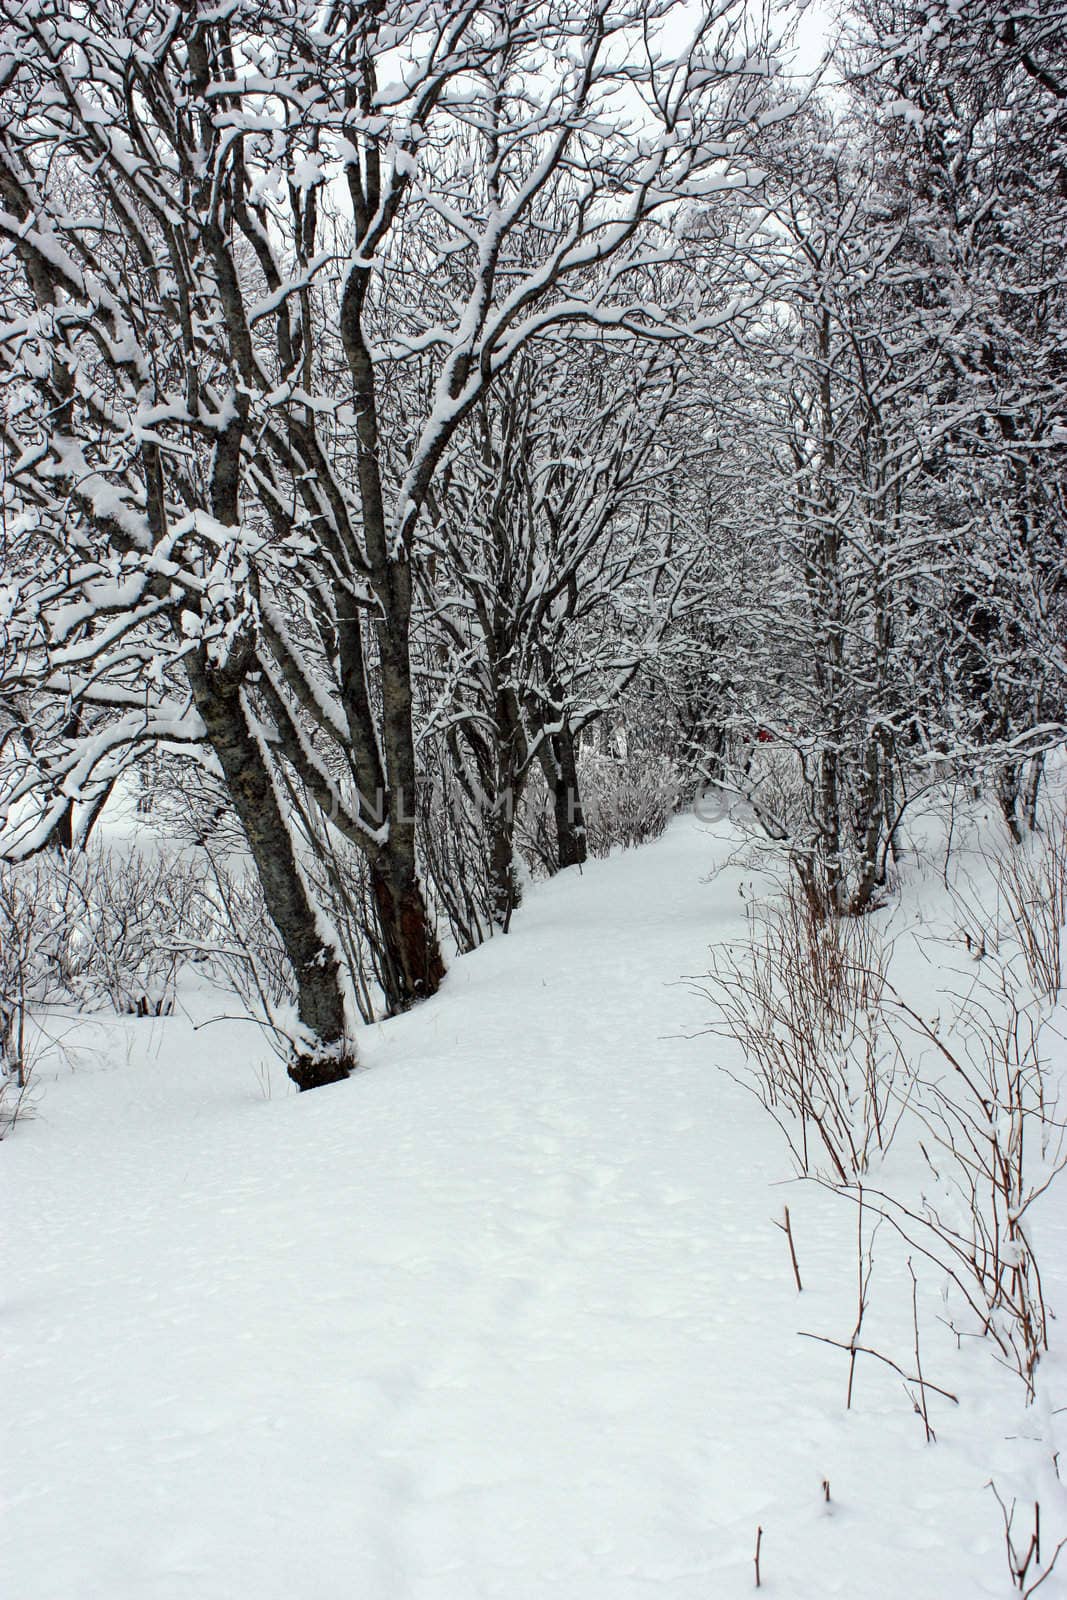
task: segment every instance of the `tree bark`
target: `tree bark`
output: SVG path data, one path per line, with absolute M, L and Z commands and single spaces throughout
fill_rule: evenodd
M 346 1078 L 356 1065 L 355 1052 L 347 1036 L 345 1006 L 338 956 L 321 934 L 315 909 L 298 865 L 290 832 L 283 815 L 260 742 L 249 722 L 239 683 L 218 684 L 201 659 L 189 657 L 185 665 L 210 745 L 219 761 L 230 798 L 249 845 L 268 912 L 280 936 L 296 977 L 298 1017 L 306 1033 L 288 1065 L 289 1076 L 302 1091 Z
M 565 725 L 560 731 L 549 736 L 542 748 L 542 767 L 552 793 L 559 870 L 584 863 L 587 858 L 587 842 L 585 824 L 578 783 L 577 764 L 574 734 Z
M 371 877 L 386 960 L 387 1002 L 391 1011 L 402 1010 L 437 991 L 446 971 L 418 875 L 416 852 L 416 777 L 410 637 L 412 606 L 412 574 L 407 552 L 394 548 L 389 535 L 380 463 L 376 369 L 361 323 L 370 280 L 370 268 L 351 270 L 341 307 L 341 334 L 354 386 L 358 444 L 357 471 L 364 535 L 379 613 L 376 622 L 382 697 L 382 753 L 388 798 L 388 834 L 385 844 L 371 858 Z M 349 170 L 357 222 L 362 234 L 378 210 L 380 176 L 376 159 L 367 166 L 368 193 L 360 193 L 356 172 Z
M 513 912 L 521 901 L 521 885 L 516 871 L 514 839 L 514 810 L 517 799 L 513 789 L 501 789 L 488 821 L 489 843 L 489 870 L 492 918 L 495 926 L 507 933 Z
M 382 975 L 387 991 L 386 998 L 391 1015 L 407 1009 L 418 1001 L 436 992 L 445 974 L 444 964 L 415 865 L 413 847 L 406 858 L 395 848 L 378 856 L 371 864 L 370 875 L 387 971 Z
M 516 869 L 514 836 L 516 815 L 528 775 L 528 750 L 519 706 L 513 688 L 502 686 L 500 679 L 511 658 L 510 644 L 494 640 L 493 670 L 496 681 L 494 730 L 495 746 L 493 758 L 491 810 L 488 819 L 488 864 L 493 924 L 507 933 L 513 912 L 521 902 L 522 888 Z

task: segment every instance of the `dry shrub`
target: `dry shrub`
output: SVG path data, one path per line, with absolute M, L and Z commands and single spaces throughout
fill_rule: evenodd
M 1055 1000 L 1062 986 L 1062 931 L 1067 920 L 1067 816 L 1060 809 L 1046 808 L 1040 831 L 999 854 L 992 863 L 1002 915 L 1021 951 L 1035 995 L 1047 1003 Z
M 897 1043 L 883 1025 L 880 1009 L 888 951 L 868 918 L 819 917 L 800 890 L 792 883 L 779 903 L 750 910 L 750 943 L 718 950 L 707 991 L 718 1012 L 711 1029 L 738 1041 L 744 1052 L 750 1076 L 745 1081 L 783 1129 L 800 1172 L 844 1184 L 867 1172 L 875 1154 L 888 1151 L 908 1098 L 909 1086 Z
M 1067 1163 L 1065 1140 L 1041 1047 L 1044 1008 L 1020 989 L 1010 963 L 989 955 L 996 935 L 983 938 L 984 978 L 956 1000 L 948 1027 L 930 1020 L 888 981 L 886 948 L 868 919 L 822 918 L 793 885 L 780 901 L 751 915 L 751 945 L 719 952 L 708 991 L 718 1010 L 712 1029 L 734 1038 L 745 1052 L 750 1087 L 784 1131 L 799 1172 L 832 1187 L 887 1221 L 913 1250 L 935 1264 L 956 1286 L 982 1333 L 992 1338 L 999 1359 L 1021 1377 L 1032 1400 L 1037 1366 L 1048 1342 L 1048 1314 L 1030 1227 L 1031 1208 Z M 1055 973 L 1049 958 L 1059 945 L 1060 878 L 1056 852 L 1047 850 L 1029 867 L 1009 859 L 1006 870 L 1016 940 L 1032 930 L 1030 974 L 1041 974 L 1046 999 Z M 870 1174 L 875 1154 L 885 1152 L 903 1125 L 925 1171 L 925 1179 Z
M 866 1188 L 866 1197 L 908 1243 L 934 1262 L 960 1290 L 982 1333 L 992 1337 L 1001 1359 L 1024 1380 L 1030 1400 L 1034 1397 L 1036 1367 L 1048 1344 L 1048 1315 L 1029 1223 L 1030 1210 L 1066 1164 L 1064 1133 L 1049 1086 L 1047 1064 L 1040 1047 L 1041 1020 L 1031 1003 L 1021 1003 L 1007 968 L 998 969 L 999 986 L 969 991 L 947 1036 L 887 985 L 881 1003 L 890 1026 L 900 1027 L 899 1047 L 913 1056 L 926 1047 L 911 1108 L 929 1180 L 918 1201 L 905 1200 L 897 1193 Z

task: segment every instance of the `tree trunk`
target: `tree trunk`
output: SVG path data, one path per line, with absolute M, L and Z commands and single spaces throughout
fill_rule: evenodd
M 401 1011 L 436 992 L 446 971 L 418 873 L 416 849 L 416 767 L 413 730 L 413 701 L 410 650 L 411 580 L 409 563 L 394 559 L 388 570 L 388 605 L 378 627 L 382 687 L 383 745 L 389 792 L 387 841 L 371 862 L 371 876 L 386 959 L 389 992 L 386 996 L 391 1012 Z
M 868 738 L 855 807 L 855 824 L 858 835 L 857 879 L 852 891 L 848 909 L 851 916 L 861 916 L 870 908 L 875 889 L 885 880 L 885 772 L 887 764 L 883 729 L 877 725 Z
M 1040 754 L 1031 758 L 1028 764 L 1023 789 L 1023 816 L 1027 830 L 1032 833 L 1038 831 L 1039 823 L 1039 806 L 1040 792 L 1044 769 L 1044 755 Z
M 1023 833 L 1019 823 L 1018 808 L 1021 786 L 1021 764 L 1013 762 L 1003 764 L 998 771 L 995 783 L 996 797 L 1006 825 L 1013 843 L 1018 844 L 1022 843 Z
M 370 871 L 385 958 L 386 999 L 391 1011 L 401 1010 L 436 991 L 446 971 L 418 875 L 415 850 L 416 788 L 411 657 L 412 571 L 403 539 L 397 549 L 389 523 L 382 477 L 378 414 L 378 371 L 362 322 L 372 276 L 371 266 L 362 263 L 349 271 L 340 309 L 340 332 L 354 388 L 358 448 L 356 464 L 363 532 L 378 610 L 374 625 L 378 643 L 382 701 L 381 754 L 388 793 L 388 835 L 383 847 L 370 857 Z M 381 171 L 368 157 L 364 187 L 353 191 L 357 234 L 363 238 L 379 216 Z M 368 730 L 368 744 L 377 743 L 372 730 Z
M 519 704 L 512 688 L 498 687 L 495 699 L 496 710 L 492 808 L 488 817 L 489 855 L 488 865 L 493 924 L 507 933 L 513 912 L 521 902 L 522 886 L 516 870 L 514 836 L 516 816 L 529 773 L 527 745 Z M 497 650 L 494 666 L 499 682 L 500 662 L 510 665 L 510 655 L 504 650 Z
M 186 664 L 197 705 L 206 727 L 208 739 L 219 761 L 230 798 L 249 845 L 268 912 L 282 940 L 297 981 L 297 1014 L 306 1034 L 288 1065 L 289 1075 L 301 1091 L 346 1078 L 357 1063 L 347 1035 L 345 1005 L 336 951 L 322 938 L 315 909 L 296 859 L 292 839 L 278 801 L 261 743 L 251 727 L 238 686 L 217 687 L 201 661 L 189 657 Z
M 370 874 L 381 937 L 386 970 L 383 975 L 389 1012 L 394 1014 L 435 993 L 445 974 L 445 968 L 415 865 L 412 851 L 406 859 L 396 847 L 379 855 L 371 864 Z
M 843 909 L 844 876 L 841 850 L 840 771 L 838 752 L 842 742 L 835 736 L 833 747 L 822 751 L 819 760 L 817 824 L 819 831 L 818 854 L 818 867 L 821 874 L 825 916 L 838 916 Z
M 72 852 L 74 845 L 74 800 L 68 800 L 49 835 L 48 847 L 61 853 Z
M 514 830 L 514 796 L 512 791 L 503 791 L 503 799 L 499 798 L 489 819 L 489 863 L 491 910 L 494 925 L 507 933 L 513 912 L 521 900 L 521 885 L 515 869 Z
M 559 870 L 584 863 L 587 858 L 587 838 L 578 784 L 577 766 L 574 734 L 564 726 L 559 732 L 551 735 L 542 747 L 542 766 L 552 794 Z

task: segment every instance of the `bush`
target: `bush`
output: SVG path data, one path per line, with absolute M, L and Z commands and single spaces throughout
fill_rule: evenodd
M 639 750 L 622 758 L 582 751 L 579 761 L 579 786 L 583 804 L 589 854 L 605 858 L 614 847 L 630 848 L 660 837 L 676 810 L 683 792 L 683 779 L 676 765 L 666 756 Z
M 85 1010 L 106 1007 L 122 1014 L 159 1015 L 171 1009 L 183 947 L 203 921 L 198 894 L 203 869 L 182 860 L 171 860 L 135 851 L 101 851 L 72 854 L 46 853 L 22 863 L 0 863 L 0 1034 L 8 1062 L 18 1053 L 12 1042 L 26 1007 L 70 1002 Z

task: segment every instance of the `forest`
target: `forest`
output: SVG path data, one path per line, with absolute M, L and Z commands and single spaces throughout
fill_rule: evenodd
M 846 0 L 837 13 L 744 0 L 0 0 L 0 1121 L 13 1280 L 39 1308 L 0 1334 L 31 1403 L 16 1430 L 12 1556 L 23 1600 L 308 1596 L 308 1600 L 635 1600 L 639 1594 L 945 1597 L 1067 1592 L 1067 1512 L 1055 1420 L 1067 1407 L 1055 1305 L 1067 1306 L 1062 935 L 1067 916 L 1067 15 L 1065 0 Z M 106 1491 L 130 1508 L 129 1528 L 104 1533 Z M 176 1361 L 168 1410 L 153 1434 L 158 1375 Z M 263 1525 L 258 1476 L 290 1509 Z M 95 1403 L 81 1381 L 114 1333 Z M 181 1527 L 145 1496 L 155 1473 Z M 800 1471 L 812 1479 L 809 1510 L 790 1509 Z M 323 1520 L 335 1483 L 347 1522 Z

